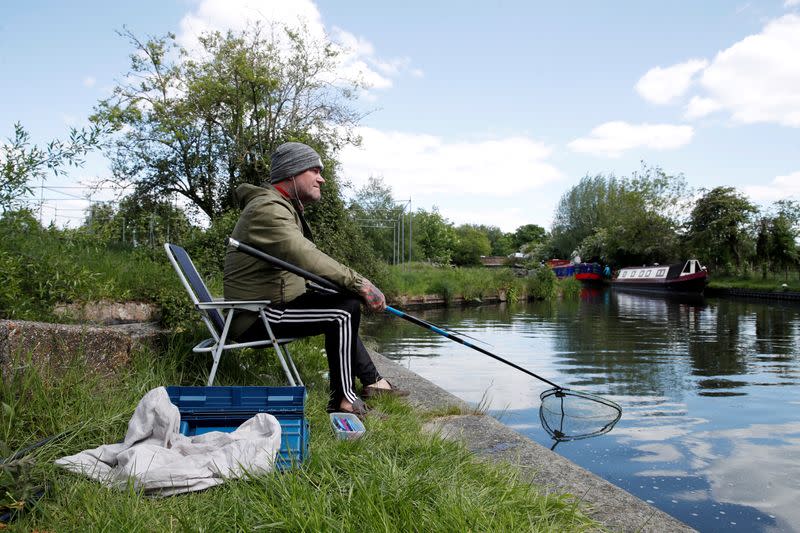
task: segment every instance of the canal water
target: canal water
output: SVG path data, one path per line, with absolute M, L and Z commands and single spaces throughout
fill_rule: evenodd
M 468 402 L 487 406 L 490 414 L 521 433 L 556 452 L 701 531 L 800 531 L 800 305 L 768 301 L 705 298 L 686 300 L 622 292 L 584 289 L 578 300 L 421 311 L 411 313 L 490 343 L 483 347 L 562 386 L 599 394 L 622 405 L 623 416 L 611 433 L 583 440 L 555 443 L 539 422 L 539 394 L 549 386 L 482 354 L 394 317 L 373 317 L 365 324 L 365 337 L 371 338 L 383 354 Z

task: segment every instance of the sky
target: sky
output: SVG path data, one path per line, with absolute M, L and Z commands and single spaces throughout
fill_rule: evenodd
M 324 35 L 341 45 L 343 74 L 359 73 L 370 85 L 359 97 L 361 147 L 347 147 L 338 154 L 342 176 L 357 188 L 371 176 L 383 178 L 399 203 L 429 210 L 435 206 L 451 222 L 495 225 L 508 232 L 530 222 L 549 229 L 560 197 L 586 175 L 609 174 L 628 176 L 644 164 L 661 167 L 668 175 L 683 175 L 692 188 L 732 186 L 761 206 L 782 199 L 800 200 L 800 0 L 733 1 L 729 0 L 619 1 L 427 1 L 381 2 L 362 0 L 145 0 L 129 3 L 29 0 L 4 3 L 0 24 L 0 136 L 4 141 L 13 134 L 13 124 L 20 121 L 38 144 L 66 136 L 71 126 L 84 126 L 94 107 L 128 71 L 131 45 L 116 33 L 125 27 L 142 38 L 174 32 L 187 47 L 205 30 L 241 29 L 254 20 L 304 23 L 310 35 Z M 84 216 L 86 185 L 110 174 L 106 158 L 94 153 L 83 167 L 63 177 L 50 177 L 35 195 L 43 199 L 42 218 L 75 227 Z M 94 201 L 112 199 L 116 191 L 103 189 L 90 196 Z

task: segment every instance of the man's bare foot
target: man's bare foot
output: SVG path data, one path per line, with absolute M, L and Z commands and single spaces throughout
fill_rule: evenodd
M 391 384 L 385 379 L 381 378 L 379 381 L 367 386 L 379 389 L 387 389 L 387 390 L 392 388 Z
M 382 395 L 387 395 L 399 397 L 404 397 L 409 395 L 410 392 L 399 389 L 386 380 L 382 378 L 378 382 L 364 387 L 362 394 L 364 398 L 371 398 Z

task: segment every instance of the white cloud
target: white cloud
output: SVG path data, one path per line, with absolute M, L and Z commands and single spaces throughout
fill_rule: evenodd
M 682 63 L 663 68 L 655 67 L 651 69 L 636 83 L 635 90 L 646 100 L 658 104 L 667 104 L 684 94 L 688 89 L 694 76 L 709 64 L 705 59 L 692 59 Z
M 289 2 L 281 0 L 202 0 L 193 11 L 185 15 L 181 21 L 178 42 L 188 50 L 197 50 L 197 37 L 209 31 L 240 31 L 259 21 L 268 26 L 273 23 L 284 24 L 290 27 L 305 27 L 305 38 L 316 41 L 328 38 L 337 45 L 339 65 L 337 77 L 349 79 L 360 79 L 371 89 L 387 89 L 393 85 L 392 79 L 407 71 L 417 75 L 410 67 L 410 58 L 387 59 L 378 57 L 372 44 L 366 40 L 340 28 L 333 28 L 332 32 L 327 31 L 319 11 L 311 0 L 293 0 Z
M 83 85 L 88 88 L 93 88 L 96 84 L 96 80 L 95 78 L 91 76 L 86 76 L 83 81 Z
M 785 0 L 784 5 L 784 7 L 788 8 L 798 6 L 800 6 L 800 0 Z
M 444 197 L 477 195 L 481 197 L 509 197 L 521 192 L 538 188 L 563 176 L 547 159 L 552 150 L 542 143 L 528 137 L 518 136 L 505 139 L 451 142 L 432 135 L 391 131 L 387 132 L 362 126 L 358 131 L 362 137 L 362 147 L 347 146 L 340 154 L 343 175 L 357 187 L 363 185 L 370 176 L 382 176 L 386 184 L 392 187 L 395 197 L 406 198 L 412 195 L 440 195 Z
M 691 119 L 701 118 L 719 110 L 722 106 L 718 102 L 710 98 L 706 98 L 697 96 L 693 96 L 687 106 L 685 117 Z
M 700 77 L 700 85 L 707 91 L 706 100 L 713 101 L 718 108 L 730 112 L 734 120 L 743 123 L 775 123 L 792 127 L 800 127 L 800 37 L 800 15 L 790 14 L 769 22 L 759 34 L 748 36 L 725 50 L 719 52 Z M 687 115 L 698 112 L 698 106 L 690 104 Z
M 694 132 L 693 127 L 686 125 L 652 124 L 643 124 L 637 125 L 619 121 L 614 121 L 602 124 L 593 129 L 588 137 L 584 137 L 573 140 L 568 146 L 574 151 L 584 153 L 615 158 L 621 156 L 623 152 L 634 149 L 646 149 L 665 150 L 678 148 L 691 142 Z
M 743 187 L 744 193 L 756 202 L 772 202 L 783 199 L 800 199 L 800 170 L 787 175 L 775 177 L 768 185 L 755 185 Z
M 412 209 L 438 207 L 441 214 L 455 224 L 476 223 L 498 226 L 504 231 L 512 231 L 523 224 L 534 223 L 546 227 L 550 225 L 553 207 L 559 198 L 560 187 L 548 186 L 565 178 L 549 161 L 552 149 L 530 137 L 516 136 L 499 139 L 485 139 L 462 141 L 450 141 L 428 134 L 378 130 L 362 126 L 358 132 L 363 139 L 361 147 L 347 146 L 338 154 L 342 169 L 340 175 L 356 188 L 364 185 L 371 176 L 380 177 L 391 187 L 394 198 L 400 200 L 412 199 Z
M 295 0 L 291 2 L 272 0 L 202 0 L 193 11 L 184 16 L 180 22 L 179 43 L 190 49 L 201 34 L 212 31 L 242 30 L 257 21 L 268 23 L 282 23 L 291 26 L 305 25 L 309 37 L 317 39 L 324 37 L 325 33 L 320 13 L 315 4 L 308 0 Z

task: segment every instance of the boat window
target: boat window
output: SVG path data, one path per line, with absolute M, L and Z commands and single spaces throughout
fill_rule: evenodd
M 639 271 L 639 276 L 637 277 L 644 277 L 645 273 L 644 269 Z
M 666 269 L 659 269 L 656 273 L 656 277 L 662 277 L 665 275 Z
M 652 271 L 652 269 L 650 269 L 646 271 L 646 277 L 651 277 Z

